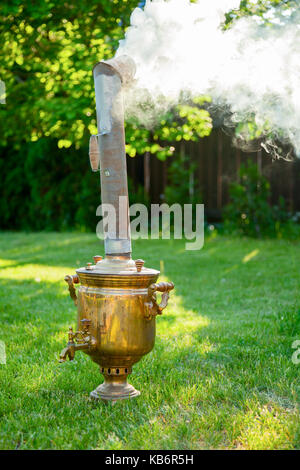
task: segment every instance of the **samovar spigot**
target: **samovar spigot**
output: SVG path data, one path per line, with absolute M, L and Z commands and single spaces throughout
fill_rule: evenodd
M 69 328 L 68 337 L 68 342 L 66 347 L 61 351 L 59 362 L 65 362 L 68 356 L 70 361 L 74 359 L 76 351 L 81 350 L 87 350 L 91 351 L 95 346 L 95 339 L 91 335 L 89 330 L 91 322 L 89 319 L 81 319 L 82 330 L 78 331 L 74 333 L 72 327 Z

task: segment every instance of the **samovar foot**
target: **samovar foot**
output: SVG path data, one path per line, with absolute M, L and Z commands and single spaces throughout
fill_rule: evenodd
M 94 400 L 101 400 L 105 402 L 115 402 L 118 400 L 132 398 L 136 397 L 140 395 L 140 391 L 136 390 L 132 385 L 127 382 L 127 375 L 131 372 L 131 368 L 115 368 L 100 368 L 100 370 L 104 376 L 104 383 L 100 384 L 97 388 L 90 393 L 90 398 Z

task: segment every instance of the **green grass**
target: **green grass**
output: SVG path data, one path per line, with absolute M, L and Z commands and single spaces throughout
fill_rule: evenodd
M 157 322 L 157 338 L 154 350 L 135 365 L 130 382 L 143 393 L 137 399 L 117 403 L 113 406 L 89 401 L 89 392 L 103 380 L 96 365 L 86 355 L 78 353 L 74 361 L 61 364 L 57 361 L 59 352 L 66 343 L 69 324 L 75 326 L 76 312 L 63 278 L 101 252 L 101 245 L 93 234 L 18 234 L 1 233 L 0 238 L 0 339 L 6 343 L 7 365 L 0 365 L 0 449 L 242 449 L 287 449 L 300 448 L 299 385 L 300 366 L 292 363 L 292 341 L 300 339 L 299 310 L 300 306 L 299 289 L 300 242 L 243 240 L 212 236 L 201 251 L 185 251 L 183 241 L 135 241 L 134 256 L 146 259 L 146 267 L 164 268 L 163 279 L 173 280 L 176 287 L 169 305 Z

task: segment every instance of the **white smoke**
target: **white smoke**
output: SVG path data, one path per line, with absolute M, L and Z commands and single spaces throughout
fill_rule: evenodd
M 200 0 L 196 3 L 191 3 L 187 0 L 147 0 L 144 9 L 136 8 L 131 15 L 131 25 L 127 30 L 125 38 L 120 44 L 117 55 L 126 54 L 133 58 L 137 66 L 136 81 L 134 89 L 128 97 L 130 112 L 138 114 L 143 123 L 147 123 L 151 114 L 147 108 L 142 106 L 150 95 L 156 106 L 156 113 L 162 111 L 161 106 L 170 106 L 180 102 L 183 96 L 198 96 L 204 94 L 210 95 L 216 108 L 230 110 L 230 125 L 247 121 L 254 116 L 257 126 L 265 126 L 265 144 L 269 150 L 275 148 L 274 137 L 293 145 L 296 153 L 300 157 L 300 28 L 299 23 L 300 15 L 290 10 L 284 10 L 278 15 L 274 9 L 268 13 L 274 27 L 263 25 L 259 17 L 244 17 L 235 21 L 232 27 L 226 30 L 222 28 L 226 11 L 239 8 L 240 0 Z M 241 141 L 248 136 L 241 135 Z

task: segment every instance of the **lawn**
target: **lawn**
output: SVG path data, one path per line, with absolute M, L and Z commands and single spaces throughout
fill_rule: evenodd
M 73 362 L 58 364 L 58 355 L 66 343 L 68 326 L 75 326 L 76 312 L 63 278 L 102 252 L 102 245 L 93 234 L 42 234 L 2 233 L 0 237 L 0 339 L 6 343 L 7 364 L 0 365 L 0 449 L 300 449 L 299 399 L 300 395 L 300 366 L 292 362 L 292 342 L 300 337 L 299 288 L 300 243 L 281 240 L 255 240 L 227 238 L 220 236 L 210 237 L 201 251 L 184 251 L 184 241 L 139 240 L 134 243 L 134 256 L 146 260 L 146 266 L 163 269 L 162 279 L 174 281 L 176 287 L 168 307 L 157 321 L 157 338 L 154 350 L 135 365 L 130 382 L 142 392 L 140 397 L 110 405 L 89 401 L 89 394 L 103 379 L 95 364 L 84 354 L 78 353 Z

